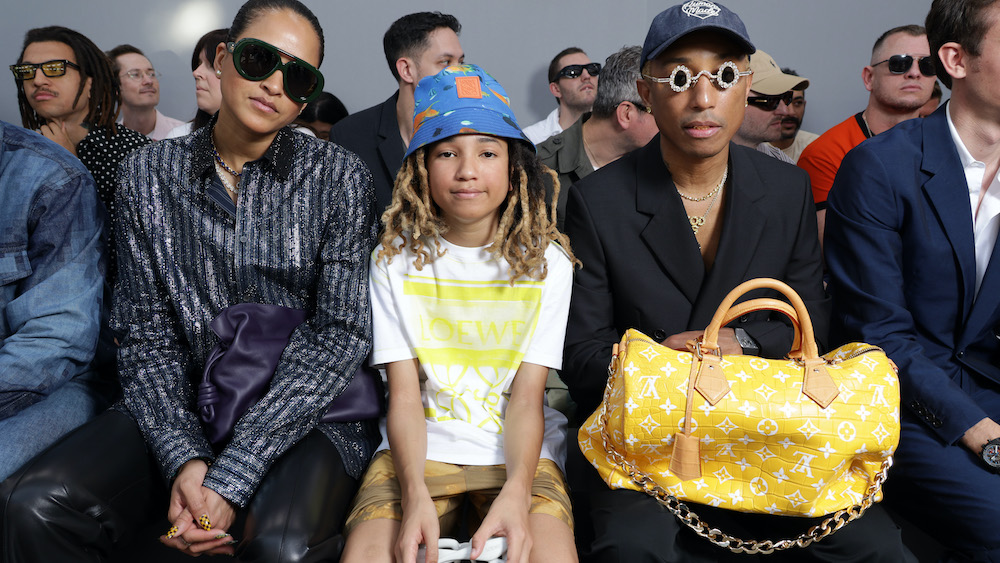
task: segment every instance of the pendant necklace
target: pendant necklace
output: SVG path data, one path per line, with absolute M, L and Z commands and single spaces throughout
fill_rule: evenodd
M 678 190 L 678 194 L 685 199 L 697 202 L 703 201 L 711 197 L 712 199 L 708 207 L 702 216 L 688 216 L 689 221 L 692 231 L 696 236 L 699 230 L 705 223 L 708 215 L 711 211 L 718 198 L 718 196 L 728 177 L 728 164 L 722 178 L 716 188 L 709 193 L 699 198 L 693 198 L 685 195 Z

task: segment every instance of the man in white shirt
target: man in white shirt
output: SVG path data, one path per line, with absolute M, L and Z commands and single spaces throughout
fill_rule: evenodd
M 577 47 L 569 47 L 556 55 L 550 63 L 548 71 L 549 90 L 556 99 L 558 106 L 543 120 L 523 129 L 525 135 L 536 145 L 568 128 L 585 113 L 590 112 L 596 97 L 598 78 L 602 64 L 592 62 L 585 52 Z
M 938 78 L 952 90 L 950 102 L 926 118 L 907 121 L 858 145 L 843 159 L 828 199 L 825 251 L 831 278 L 829 289 L 834 301 L 834 345 L 852 339 L 880 346 L 898 364 L 902 407 L 900 443 L 884 501 L 954 552 L 947 560 L 1000 561 L 1000 401 L 1000 257 L 996 243 L 1000 222 L 1000 93 L 995 86 L 1000 60 L 1000 1 L 934 0 L 926 21 L 931 58 Z
M 122 96 L 121 115 L 118 122 L 154 140 L 164 139 L 171 130 L 183 124 L 182 121 L 164 115 L 156 109 L 160 99 L 158 74 L 149 60 L 140 49 L 128 44 L 122 44 L 107 52 L 119 81 Z

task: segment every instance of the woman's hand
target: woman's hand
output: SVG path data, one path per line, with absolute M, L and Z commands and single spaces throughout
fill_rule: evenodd
M 530 493 L 525 495 L 523 489 L 508 489 L 506 484 L 495 499 L 481 525 L 471 539 L 472 555 L 473 560 L 480 555 L 487 541 L 492 537 L 507 537 L 507 563 L 521 563 L 529 559 L 533 543 L 528 522 L 528 518 L 531 502 Z
M 235 518 L 235 512 L 228 500 L 202 485 L 208 469 L 207 463 L 199 459 L 192 459 L 182 466 L 173 484 L 168 511 L 168 519 L 172 525 L 168 533 L 159 538 L 162 543 L 190 555 L 196 556 L 204 553 L 232 555 L 235 550 L 231 544 L 233 540 L 228 531 Z
M 396 560 L 402 563 L 415 563 L 419 546 L 424 544 L 426 549 L 425 556 L 426 563 L 438 563 L 438 540 L 440 536 L 440 525 L 435 505 L 429 494 L 424 494 L 418 495 L 411 501 L 403 503 L 403 516 L 394 551 Z

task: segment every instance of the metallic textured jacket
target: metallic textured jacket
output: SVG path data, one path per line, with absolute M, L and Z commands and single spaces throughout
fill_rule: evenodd
M 232 206 L 214 171 L 211 123 L 189 136 L 158 142 L 132 153 L 122 164 L 115 222 L 120 267 L 113 307 L 113 327 L 126 334 L 118 357 L 125 406 L 137 421 L 167 480 L 174 478 L 181 465 L 194 457 L 213 461 L 203 484 L 239 506 L 245 506 L 274 460 L 317 425 L 322 412 L 345 387 L 370 347 L 371 332 L 367 269 L 376 234 L 371 174 L 355 155 L 334 144 L 282 129 L 262 159 L 245 164 L 239 188 L 239 206 Z M 195 409 L 195 379 L 200 377 L 205 358 L 218 341 L 209 324 L 223 308 L 243 302 L 267 303 L 308 310 L 309 318 L 291 336 L 266 395 L 237 422 L 232 440 L 216 457 L 204 436 Z M 319 424 L 338 449 L 349 474 L 356 477 L 363 471 L 379 438 L 374 423 Z

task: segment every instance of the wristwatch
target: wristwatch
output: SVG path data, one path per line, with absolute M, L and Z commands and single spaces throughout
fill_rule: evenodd
M 756 340 L 747 333 L 743 328 L 738 327 L 734 329 L 736 338 L 742 349 L 745 355 L 758 355 L 760 352 L 760 347 Z
M 995 472 L 1000 472 L 1000 438 L 994 438 L 986 443 L 983 447 L 981 452 L 981 456 L 984 462 Z

